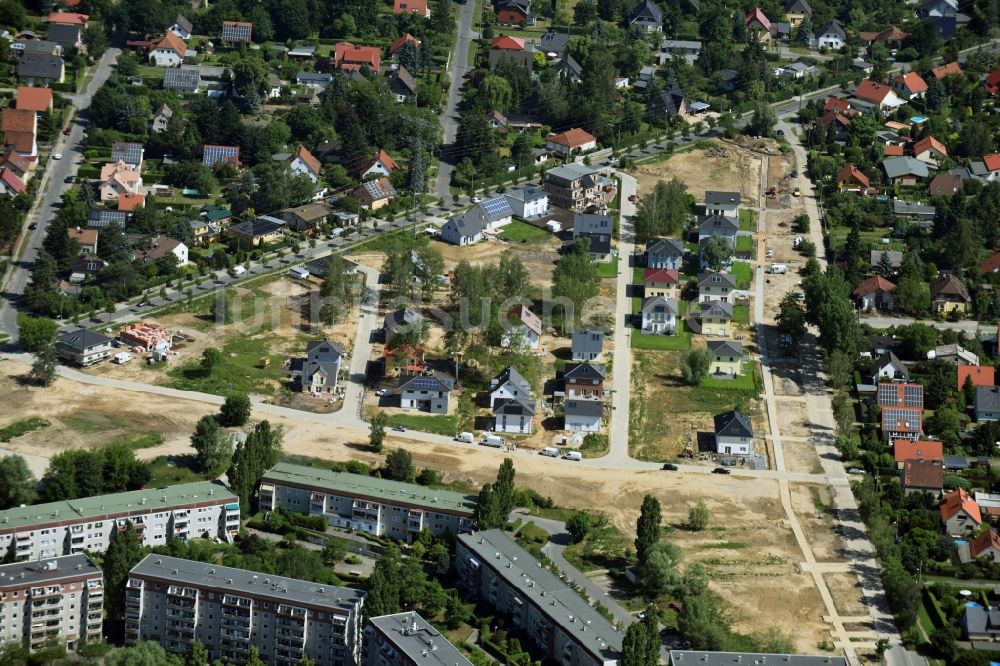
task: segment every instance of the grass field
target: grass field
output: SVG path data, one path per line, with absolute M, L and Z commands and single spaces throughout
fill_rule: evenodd
M 744 362 L 742 374 L 731 379 L 725 378 L 717 378 L 711 375 L 701 383 L 701 387 L 727 391 L 738 391 L 756 394 L 760 393 L 761 381 L 757 364 L 751 361 Z
M 583 572 L 613 568 L 621 569 L 626 562 L 626 552 L 630 550 L 633 542 L 615 527 L 609 523 L 593 528 L 582 542 L 568 546 L 564 551 L 564 555 L 569 562 Z
M 608 263 L 597 263 L 597 275 L 601 278 L 615 278 L 617 275 L 619 256 L 614 256 Z
M 739 210 L 739 216 L 740 230 L 750 232 L 756 231 L 757 227 L 757 215 L 756 211 L 744 209 Z
M 733 321 L 742 324 L 749 324 L 749 305 L 734 305 L 733 310 Z
M 48 427 L 50 423 L 43 419 L 36 417 L 31 417 L 19 420 L 0 429 L 0 442 L 8 442 L 15 438 L 22 436 L 30 432 Z
M 632 336 L 632 349 L 679 351 L 686 351 L 690 349 L 692 333 L 688 328 L 686 322 L 681 321 L 679 325 L 680 330 L 677 334 L 672 336 L 652 334 L 645 334 L 638 331 L 634 332 Z
M 503 239 L 513 243 L 533 243 L 546 238 L 550 237 L 551 234 L 546 230 L 534 226 L 520 220 L 514 220 L 504 227 L 499 235 Z
M 733 261 L 731 267 L 730 271 L 736 280 L 738 289 L 745 289 L 750 286 L 753 276 L 753 270 L 749 263 L 741 261 Z
M 753 253 L 754 241 L 752 236 L 745 235 L 741 235 L 736 237 L 735 248 L 736 253 Z
M 273 338 L 265 333 L 246 338 L 238 337 L 232 339 L 222 347 L 222 358 L 209 374 L 205 372 L 197 360 L 169 371 L 170 380 L 167 385 L 182 390 L 192 390 L 222 395 L 234 392 L 272 394 L 275 382 L 284 381 L 283 355 L 270 353 L 269 345 Z M 262 357 L 270 359 L 269 368 L 259 368 Z
M 455 415 L 432 414 L 396 414 L 389 417 L 389 427 L 400 425 L 408 429 L 434 433 L 449 436 L 455 436 L 457 428 L 457 419 Z

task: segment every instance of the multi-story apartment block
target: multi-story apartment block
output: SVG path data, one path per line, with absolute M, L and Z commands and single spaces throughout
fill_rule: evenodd
M 242 662 L 255 645 L 267 664 L 297 664 L 307 657 L 318 666 L 356 666 L 360 656 L 361 610 L 365 592 L 195 561 L 150 554 L 132 569 L 126 586 L 125 613 L 126 641 L 148 640 L 158 642 L 169 652 L 188 653 L 196 640 L 208 649 L 209 659 Z
M 614 199 L 616 192 L 615 181 L 600 173 L 598 169 L 574 162 L 547 171 L 544 186 L 551 204 L 576 212 L 584 212 L 590 209 L 601 211 Z
M 424 529 L 436 534 L 469 532 L 473 527 L 476 498 L 459 492 L 432 489 L 419 485 L 318 468 L 279 463 L 262 476 L 258 494 L 260 511 L 268 511 L 281 507 L 289 511 L 323 517 L 333 526 L 353 529 L 408 542 Z
M 528 636 L 548 657 L 551 662 L 563 666 L 618 666 L 623 637 L 606 618 L 502 531 L 494 530 L 459 535 L 456 541 L 455 567 L 462 588 L 471 596 L 488 604 L 510 619 L 514 627 Z
M 417 613 L 412 611 L 371 618 L 364 630 L 364 636 L 363 666 L 473 666 L 471 662 L 452 644 Z
M 65 646 L 69 650 L 75 650 L 83 642 L 101 639 L 103 616 L 103 574 L 94 562 L 83 553 L 41 561 L 21 562 L 0 566 L 0 645 L 17 644 L 33 651 L 55 645 Z
M 230 541 L 238 532 L 240 524 L 239 498 L 224 486 L 214 482 L 198 482 L 157 489 L 142 490 L 14 508 L 0 512 L 0 552 L 7 552 L 13 540 L 15 557 L 19 561 L 40 559 L 85 552 L 100 552 L 106 550 L 114 534 L 131 523 L 145 546 L 165 545 L 170 538 L 186 539 L 206 534 Z

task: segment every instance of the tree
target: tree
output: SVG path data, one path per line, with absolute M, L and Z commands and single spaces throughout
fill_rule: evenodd
M 747 128 L 747 132 L 751 135 L 755 136 L 772 137 L 777 120 L 773 107 L 765 103 L 758 103 L 755 108 Z
M 585 511 L 578 511 L 572 515 L 566 523 L 566 529 L 575 543 L 580 543 L 587 537 L 592 527 L 590 515 Z
M 648 637 L 646 629 L 642 622 L 634 622 L 629 625 L 623 638 L 621 655 L 620 666 L 649 666 L 646 658 Z
M 709 374 L 711 363 L 711 357 L 707 349 L 696 349 L 688 353 L 686 357 L 682 368 L 682 372 L 685 383 L 694 386 L 699 385 Z
M 965 399 L 965 403 L 967 406 L 971 406 L 975 404 L 976 387 L 972 379 L 971 374 L 967 375 L 962 387 L 962 391 Z
M 388 417 L 385 413 L 380 411 L 373 416 L 370 423 L 369 443 L 373 450 L 378 453 L 382 452 L 384 444 L 385 432 L 385 428 L 388 422 Z
M 668 181 L 658 181 L 651 192 L 640 200 L 637 209 L 635 224 L 637 240 L 645 241 L 652 237 L 674 235 L 680 232 L 691 216 L 693 199 L 688 193 L 686 183 L 675 177 Z
M 497 499 L 498 508 L 504 519 L 506 521 L 508 515 L 514 510 L 516 501 L 515 474 L 515 470 L 512 458 L 505 458 L 499 469 L 496 481 L 493 485 L 493 489 Z
M 205 373 L 210 375 L 214 369 L 222 359 L 222 353 L 219 349 L 213 348 L 208 348 L 202 351 L 200 364 Z
M 7 509 L 18 506 L 32 503 L 36 497 L 35 486 L 35 480 L 22 456 L 18 455 L 7 455 L 0 459 L 0 510 Z
M 118 648 L 109 653 L 104 660 L 105 666 L 183 666 L 185 663 L 183 659 L 177 655 L 167 653 L 163 647 L 158 643 L 150 641 L 139 641 L 130 646 Z M 208 661 L 194 662 L 191 653 L 188 664 L 202 666 L 208 665 Z M 107 588 L 107 576 L 105 582 Z
M 248 396 L 244 393 L 234 393 L 227 397 L 223 405 L 220 409 L 219 415 L 221 424 L 227 427 L 240 427 L 246 425 L 249 421 L 252 408 L 251 402 Z
M 644 563 L 651 548 L 660 541 L 661 529 L 661 508 L 659 500 L 651 495 L 646 495 L 643 500 L 639 517 L 637 521 L 635 545 L 638 560 L 640 565 Z
M 668 594 L 679 588 L 683 580 L 679 567 L 681 556 L 680 549 L 674 544 L 665 542 L 655 544 L 649 549 L 639 567 L 639 576 L 645 589 L 655 595 Z
M 412 459 L 412 456 L 406 449 L 398 448 L 386 457 L 384 468 L 386 478 L 407 482 L 413 482 L 416 472 Z
M 560 259 L 553 274 L 553 297 L 567 299 L 574 310 L 565 317 L 566 324 L 574 324 L 581 319 L 585 303 L 599 294 L 599 280 L 596 267 L 589 257 L 590 238 L 582 238 L 575 241 L 569 252 Z
M 54 320 L 44 317 L 37 317 L 25 314 L 19 312 L 17 320 L 19 340 L 26 351 L 36 353 L 55 342 L 58 329 L 58 325 Z
M 368 581 L 364 610 L 365 620 L 372 617 L 396 613 L 401 610 L 401 556 L 398 548 L 390 543 L 385 549 L 376 564 Z
M 788 293 L 782 299 L 779 305 L 779 312 L 776 318 L 776 322 L 778 327 L 781 332 L 795 339 L 799 338 L 806 333 L 806 314 L 804 309 L 794 294 Z
M 710 270 L 717 272 L 722 270 L 729 262 L 733 254 L 733 247 L 730 242 L 721 236 L 710 236 L 703 245 L 701 251 L 703 259 Z
M 283 431 L 280 427 L 272 428 L 268 420 L 264 420 L 256 425 L 244 442 L 238 443 L 234 452 L 227 473 L 230 487 L 240 498 L 244 510 L 249 508 L 251 499 L 264 472 L 275 465 L 280 457 Z
M 192 648 L 186 659 L 186 666 L 204 666 L 209 663 L 209 657 L 207 649 L 203 643 L 199 640 L 196 640 L 192 646 Z
M 131 522 L 127 522 L 125 529 L 115 532 L 103 559 L 102 566 L 104 573 L 105 588 L 107 592 L 105 603 L 108 614 L 113 620 L 121 621 L 123 616 L 125 593 L 125 585 L 131 570 L 146 554 L 139 538 Z
M 199 469 L 204 472 L 214 473 L 227 466 L 232 459 L 233 451 L 232 442 L 227 432 L 220 427 L 216 418 L 211 415 L 205 415 L 197 422 L 195 431 L 191 437 L 191 443 L 197 454 L 197 464 Z
M 256 645 L 251 647 L 246 659 L 244 662 L 244 666 L 265 666 L 265 662 L 261 659 L 259 649 Z
M 907 314 L 918 316 L 927 312 L 931 305 L 931 297 L 929 285 L 919 277 L 906 275 L 900 279 L 893 293 L 893 305 L 899 310 Z
M 58 361 L 54 346 L 50 344 L 39 351 L 29 373 L 29 377 L 35 382 L 42 386 L 49 386 L 56 380 L 58 369 Z
M 695 531 L 702 531 L 707 528 L 710 518 L 709 510 L 703 499 L 699 499 L 696 504 L 689 508 L 688 527 Z
M 803 289 L 807 306 L 806 315 L 808 321 L 819 329 L 819 342 L 828 352 L 837 349 L 851 354 L 855 353 L 860 342 L 861 333 L 850 296 L 850 291 L 840 271 L 834 267 L 829 267 L 826 273 L 818 273 L 811 275 L 803 280 Z

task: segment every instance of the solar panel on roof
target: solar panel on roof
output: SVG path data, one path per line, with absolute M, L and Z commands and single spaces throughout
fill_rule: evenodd
M 906 409 L 896 409 L 891 408 L 883 410 L 882 415 L 883 428 L 887 427 L 893 430 L 908 431 L 917 431 L 920 429 L 921 415 L 919 411 Z
M 908 385 L 904 387 L 904 405 L 912 407 L 923 407 L 923 386 L 919 385 Z
M 492 218 L 502 218 L 513 213 L 506 199 L 502 197 L 485 200 L 480 204 L 488 216 Z

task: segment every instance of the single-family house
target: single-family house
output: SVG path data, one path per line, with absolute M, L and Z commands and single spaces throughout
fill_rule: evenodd
M 903 362 L 895 355 L 893 351 L 889 350 L 880 355 L 874 362 L 874 369 L 872 375 L 872 384 L 876 385 L 883 382 L 897 382 L 908 383 L 910 379 L 909 371 Z
M 385 345 L 389 346 L 393 341 L 404 337 L 409 339 L 418 338 L 423 328 L 423 319 L 419 311 L 404 307 L 390 312 L 385 316 L 382 327 Z
M 571 340 L 571 357 L 573 361 L 582 362 L 600 361 L 603 352 L 604 336 L 604 332 L 598 329 L 578 329 L 573 331 Z
M 909 35 L 898 27 L 894 25 L 891 25 L 878 32 L 866 31 L 859 31 L 858 36 L 860 41 L 866 43 L 869 47 L 876 43 L 880 43 L 891 49 L 894 48 L 900 48 L 903 42 Z
M 0 167 L 12 173 L 23 180 L 28 173 L 34 170 L 35 166 L 35 161 L 12 150 L 8 150 L 0 155 Z
M 973 539 L 970 545 L 970 553 L 974 559 L 985 558 L 992 562 L 1000 561 L 1000 536 L 993 527 L 989 527 Z M 992 638 L 988 640 L 995 640 L 1000 637 L 1000 621 L 995 617 L 991 617 L 990 621 Z M 1000 612 L 995 608 L 990 608 L 990 615 L 996 614 L 1000 617 Z
M 912 157 L 906 156 L 902 157 L 895 157 L 883 160 L 882 166 L 888 180 L 891 184 L 899 186 L 916 186 L 929 177 L 929 171 L 925 163 Z
M 560 32 L 550 28 L 540 39 L 540 50 L 547 54 L 555 54 L 556 57 L 561 57 L 565 52 L 570 36 L 567 32 Z
M 428 5 L 428 0 L 394 0 L 393 9 L 393 14 L 412 14 L 426 18 L 430 18 L 431 11 Z
M 182 241 L 172 238 L 161 236 L 157 236 L 143 242 L 140 246 L 133 249 L 132 260 L 142 263 L 151 263 L 168 255 L 174 255 L 178 267 L 186 266 L 189 262 L 189 249 Z
M 173 112 L 171 108 L 165 104 L 163 104 L 157 109 L 151 122 L 151 130 L 156 133 L 160 133 L 165 132 L 168 128 L 170 120 L 173 116 Z
M 877 267 L 887 262 L 892 271 L 897 271 L 901 268 L 903 255 L 902 251 L 886 250 L 869 250 L 869 262 L 871 266 Z M 883 261 L 883 255 L 885 258 Z
M 391 57 L 395 57 L 398 52 L 407 44 L 413 44 L 414 47 L 419 48 L 421 44 L 421 40 L 416 39 L 415 37 L 408 33 L 403 33 L 405 34 L 390 43 L 388 50 L 388 55 Z
M 953 312 L 965 313 L 971 302 L 970 295 L 964 283 L 952 273 L 940 275 L 931 285 L 932 308 L 935 312 L 947 314 Z
M 568 52 L 552 64 L 552 69 L 558 77 L 573 83 L 578 83 L 582 80 L 583 72 L 583 68 Z
M 545 215 L 549 208 L 549 198 L 546 192 L 532 185 L 522 185 L 510 189 L 503 195 L 514 216 L 524 219 Z
M 531 349 L 538 349 L 542 331 L 542 323 L 539 317 L 524 305 L 519 305 L 512 308 L 507 315 L 509 325 L 506 329 L 501 340 L 501 346 L 508 347 L 516 344 L 525 346 Z
M 137 208 L 145 207 L 145 195 L 137 193 L 127 192 L 119 195 L 117 205 L 118 210 L 130 213 L 134 213 Z
M 944 461 L 943 444 L 940 440 L 910 440 L 898 439 L 893 444 L 893 455 L 898 469 L 902 469 L 907 461 L 915 460 Z
M 968 173 L 970 177 L 984 183 L 991 182 L 1000 179 L 1000 154 L 991 154 L 989 155 L 984 155 L 981 160 L 971 160 L 968 167 Z
M 296 76 L 296 85 L 303 86 L 316 89 L 324 92 L 332 80 L 332 75 L 328 72 L 321 72 L 301 71 Z
M 140 172 L 143 166 L 144 154 L 144 149 L 143 144 L 136 142 L 114 142 L 111 147 L 110 162 L 114 163 L 121 162 L 133 170 Z
M 27 186 L 21 178 L 13 171 L 5 167 L 0 167 L 0 193 L 7 196 L 16 196 L 26 191 Z
M 695 40 L 677 40 L 671 39 L 662 43 L 658 55 L 658 61 L 660 65 L 664 65 L 675 58 L 683 58 L 689 65 L 694 65 L 700 55 L 702 47 L 702 42 Z
M 648 296 L 643 299 L 641 310 L 641 330 L 648 334 L 657 334 L 672 335 L 676 334 L 678 307 L 676 300 L 660 295 L 655 296 Z
M 617 189 L 615 181 L 601 174 L 598 169 L 580 163 L 572 162 L 549 170 L 545 177 L 544 186 L 552 205 L 576 212 L 582 212 L 589 209 L 603 209 L 614 199 Z
M 442 226 L 439 234 L 442 241 L 461 246 L 473 244 L 483 239 L 485 228 L 484 220 L 474 215 L 461 214 L 453 216 Z
M 963 76 L 964 72 L 958 62 L 953 61 L 936 67 L 931 70 L 931 75 L 938 80 L 942 80 L 949 76 Z
M 357 195 L 361 203 L 362 207 L 372 211 L 376 211 L 389 204 L 396 197 L 396 191 L 388 177 L 380 177 L 373 180 L 363 182 L 357 191 Z
M 828 140 L 839 142 L 844 141 L 847 137 L 847 133 L 851 123 L 850 119 L 839 112 L 835 110 L 828 110 L 817 121 L 827 132 L 827 136 Z
M 787 0 L 785 7 L 785 13 L 793 28 L 798 28 L 802 21 L 807 17 L 811 19 L 813 14 L 813 10 L 807 0 Z
M 601 214 L 577 213 L 574 217 L 573 237 L 574 241 L 581 238 L 589 238 L 589 253 L 591 260 L 602 263 L 610 260 L 612 253 L 611 244 L 614 224 L 610 216 Z
M 504 195 L 479 201 L 463 214 L 466 219 L 477 219 L 481 221 L 485 230 L 495 232 L 512 221 L 513 212 Z
M 838 172 L 836 176 L 836 180 L 838 188 L 841 192 L 866 192 L 870 185 L 870 180 L 858 167 L 850 163 L 846 163 Z
M 861 312 L 880 311 L 891 311 L 893 307 L 893 298 L 892 293 L 896 290 L 896 285 L 880 275 L 876 275 L 863 280 L 852 293 L 858 308 Z
M 926 136 L 916 142 L 913 146 L 913 154 L 916 159 L 932 166 L 936 167 L 938 162 L 948 157 L 947 149 L 942 143 L 932 136 Z
M 536 410 L 535 400 L 523 398 L 504 398 L 497 401 L 493 409 L 493 431 L 507 434 L 528 435 L 532 433 L 532 425 Z
M 535 25 L 537 18 L 530 8 L 530 0 L 496 0 L 494 4 L 494 11 L 498 25 L 519 26 L 531 26 Z
M 247 242 L 249 247 L 254 247 L 275 242 L 282 238 L 286 224 L 283 220 L 267 215 L 260 215 L 254 219 L 230 225 L 226 230 L 226 235 L 239 239 L 241 248 L 243 242 Z
M 400 396 L 400 407 L 406 409 L 414 409 L 439 414 L 448 414 L 450 396 L 453 386 L 453 380 L 447 377 L 432 375 L 415 375 L 413 376 L 401 376 L 398 381 L 397 390 Z
M 403 103 L 417 98 L 417 82 L 407 69 L 400 64 L 392 73 L 389 80 L 389 89 L 395 96 L 397 103 Z
M 563 132 L 548 135 L 545 140 L 547 148 L 556 153 L 567 156 L 577 153 L 587 152 L 597 148 L 597 138 L 580 128 L 573 128 Z
M 309 341 L 306 346 L 306 357 L 292 359 L 291 368 L 293 382 L 297 382 L 302 393 L 316 394 L 333 393 L 336 388 L 344 354 L 344 349 L 341 344 L 324 339 L 324 340 Z
M 81 255 L 69 262 L 70 277 L 69 282 L 74 284 L 85 281 L 88 278 L 96 275 L 107 266 L 106 262 L 95 255 Z
M 56 353 L 61 360 L 85 367 L 109 358 L 112 354 L 113 344 L 113 339 L 91 330 L 82 328 L 78 330 L 62 332 L 58 334 L 55 346 Z
M 678 86 L 672 86 L 649 97 L 648 109 L 651 116 L 661 115 L 668 121 L 679 118 L 683 119 L 688 117 L 693 113 L 684 91 Z
M 346 71 L 356 71 L 366 67 L 375 74 L 379 74 L 381 63 L 381 53 L 379 47 L 355 45 L 345 41 L 334 45 L 334 67 Z
M 221 40 L 226 43 L 250 42 L 252 38 L 252 32 L 253 24 L 248 22 L 229 20 L 222 21 Z
M 495 36 L 491 41 L 491 45 L 488 55 L 488 65 L 491 70 L 495 70 L 501 62 L 506 61 L 516 66 L 524 68 L 529 73 L 533 70 L 534 62 L 534 50 L 526 45 L 523 39 L 507 35 Z
M 985 79 L 984 83 L 987 93 L 991 95 L 997 95 L 1000 91 L 1000 68 L 999 68 L 992 71 Z
M 327 219 L 331 212 L 329 207 L 324 203 L 311 203 L 283 210 L 280 214 L 280 218 L 288 223 L 288 228 L 301 232 L 315 232 Z
M 164 71 L 163 82 L 164 89 L 173 91 L 180 95 L 190 94 L 194 94 L 199 91 L 201 84 L 201 73 L 199 69 L 193 68 L 182 67 L 168 69 Z
M 76 242 L 80 253 L 84 255 L 90 254 L 97 255 L 99 232 L 97 229 L 81 228 L 76 228 L 67 230 L 68 237 L 72 240 Z
M 88 211 L 88 218 L 87 223 L 88 227 L 97 229 L 106 228 L 114 224 L 123 230 L 127 227 L 131 214 L 125 211 L 115 210 L 104 208 L 99 208 L 95 206 Z
M 706 336 L 727 337 L 731 336 L 733 313 L 733 304 L 711 301 L 698 304 L 698 308 L 695 315 L 701 330 L 701 334 Z
M 742 343 L 729 340 L 708 340 L 707 347 L 710 358 L 710 371 L 713 375 L 722 376 L 736 376 L 742 374 L 744 357 L 743 358 Z
M 927 84 L 923 78 L 915 72 L 909 71 L 895 76 L 892 80 L 892 88 L 904 99 L 909 100 L 923 98 L 928 88 Z
M 943 486 L 944 469 L 941 461 L 915 460 L 905 461 L 901 476 L 904 494 L 908 495 L 918 493 L 931 493 L 936 496 L 941 493 Z
M 699 292 L 698 297 L 698 302 L 703 303 L 709 301 L 729 302 L 733 298 L 732 293 L 736 288 L 736 283 L 732 274 L 726 273 L 706 272 L 698 275 L 697 284 Z
M 979 365 L 979 358 L 975 353 L 968 350 L 956 343 L 939 345 L 926 353 L 929 360 L 942 360 L 957 366 L 962 364 L 969 365 Z
M 52 88 L 25 86 L 19 86 L 16 91 L 15 100 L 15 109 L 32 111 L 39 114 L 51 112 L 53 108 L 53 93 Z
M 28 110 L 8 108 L 3 108 L 0 124 L 3 134 L 4 150 L 13 151 L 24 157 L 33 157 L 37 155 L 37 113 Z
M 924 387 L 920 384 L 896 382 L 880 382 L 877 387 L 877 400 L 881 410 L 881 426 L 883 435 L 892 443 L 899 439 L 917 440 L 922 431 L 923 399 Z
M 873 81 L 869 79 L 865 79 L 857 86 L 851 106 L 859 106 L 859 101 L 861 102 L 860 106 L 873 108 L 880 112 L 890 112 L 905 104 L 905 100 L 901 99 L 891 87 L 885 84 Z
M 217 164 L 239 165 L 240 146 L 235 146 L 217 145 L 205 144 L 203 147 L 203 155 L 202 164 L 210 168 L 214 167 Z
M 705 239 L 713 237 L 719 237 L 724 239 L 731 246 L 735 246 L 736 238 L 740 230 L 740 221 L 735 217 L 728 217 L 724 215 L 712 214 L 698 217 L 697 225 L 699 242 Z
M 90 17 L 85 14 L 70 12 L 55 11 L 48 15 L 48 32 L 47 37 L 48 41 L 59 44 L 65 48 L 71 48 L 82 49 L 84 31 Z
M 651 297 L 658 296 L 669 298 L 676 298 L 680 296 L 679 273 L 677 269 L 654 268 L 646 268 L 643 272 L 643 294 L 647 299 Z
M 1000 639 L 1000 609 L 970 603 L 964 606 L 959 622 L 963 640 L 989 643 Z M 1000 547 L 992 544 L 993 537 L 990 536 L 993 553 L 1000 551 Z M 992 535 L 992 529 L 983 534 Z
M 980 528 L 982 524 L 982 519 L 980 509 L 974 498 L 964 488 L 959 487 L 945 494 L 940 506 L 941 521 L 947 535 L 956 536 L 965 535 Z
M 976 422 L 1000 421 L 1000 387 L 994 386 L 987 387 L 977 387 L 976 389 L 974 410 Z
M 984 366 L 976 364 L 959 364 L 957 367 L 957 390 L 962 390 L 967 382 L 971 382 L 974 387 L 990 387 L 995 385 L 995 368 L 991 366 Z
M 930 182 L 928 186 L 930 196 L 951 197 L 963 190 L 963 180 L 961 176 L 946 172 L 940 172 Z
M 563 373 L 564 392 L 567 399 L 575 399 L 586 398 L 600 400 L 603 396 L 606 377 L 606 369 L 601 365 L 589 362 L 567 363 Z
M 192 23 L 187 18 L 182 15 L 178 14 L 172 24 L 166 30 L 185 40 L 190 39 L 193 28 Z
M 712 191 L 706 191 L 705 196 L 704 215 L 717 215 L 739 219 L 741 196 L 739 192 Z
M 65 76 L 65 65 L 61 56 L 47 53 L 27 52 L 17 61 L 17 75 L 20 81 L 28 85 L 63 83 Z
M 393 159 L 384 149 L 380 149 L 373 159 L 363 165 L 359 175 L 362 180 L 373 176 L 390 176 L 395 170 L 399 168 L 397 163 Z
M 314 183 L 318 182 L 321 171 L 321 164 L 304 145 L 299 145 L 291 155 L 288 160 L 289 167 L 292 172 L 307 176 Z
M 643 32 L 661 32 L 663 18 L 662 11 L 656 3 L 651 0 L 643 0 L 633 8 L 628 17 L 627 21 L 629 26 Z
M 121 194 L 128 193 L 138 194 L 142 192 L 143 181 L 140 173 L 122 161 L 106 164 L 101 168 L 99 189 L 101 201 L 117 200 Z
M 650 238 L 646 244 L 646 264 L 647 268 L 678 270 L 682 267 L 685 250 L 683 241 L 676 239 Z
M 776 75 L 782 78 L 795 80 L 799 80 L 804 78 L 813 77 L 818 75 L 818 70 L 815 66 L 799 61 L 795 61 L 782 66 L 775 70 Z
M 162 37 L 149 41 L 149 63 L 157 67 L 178 67 L 184 60 L 187 47 L 185 41 L 172 32 L 167 31 Z
M 600 400 L 578 399 L 573 399 L 565 401 L 564 408 L 564 429 L 569 431 L 590 432 L 596 432 L 600 431 L 603 409 L 603 404 Z
M 714 434 L 717 453 L 723 455 L 737 455 L 748 456 L 753 454 L 753 430 L 750 418 L 736 410 L 714 416 Z
M 489 396 L 489 405 L 491 409 L 495 408 L 498 401 L 512 399 L 529 400 L 531 396 L 531 385 L 515 367 L 508 367 L 491 380 Z
M 818 48 L 825 48 L 831 50 L 840 50 L 845 44 L 847 39 L 846 32 L 841 24 L 836 19 L 832 19 L 821 27 L 816 33 L 815 43 Z
M 747 13 L 744 19 L 744 25 L 747 31 L 756 36 L 761 43 L 770 41 L 772 29 L 771 22 L 760 7 L 755 7 Z

